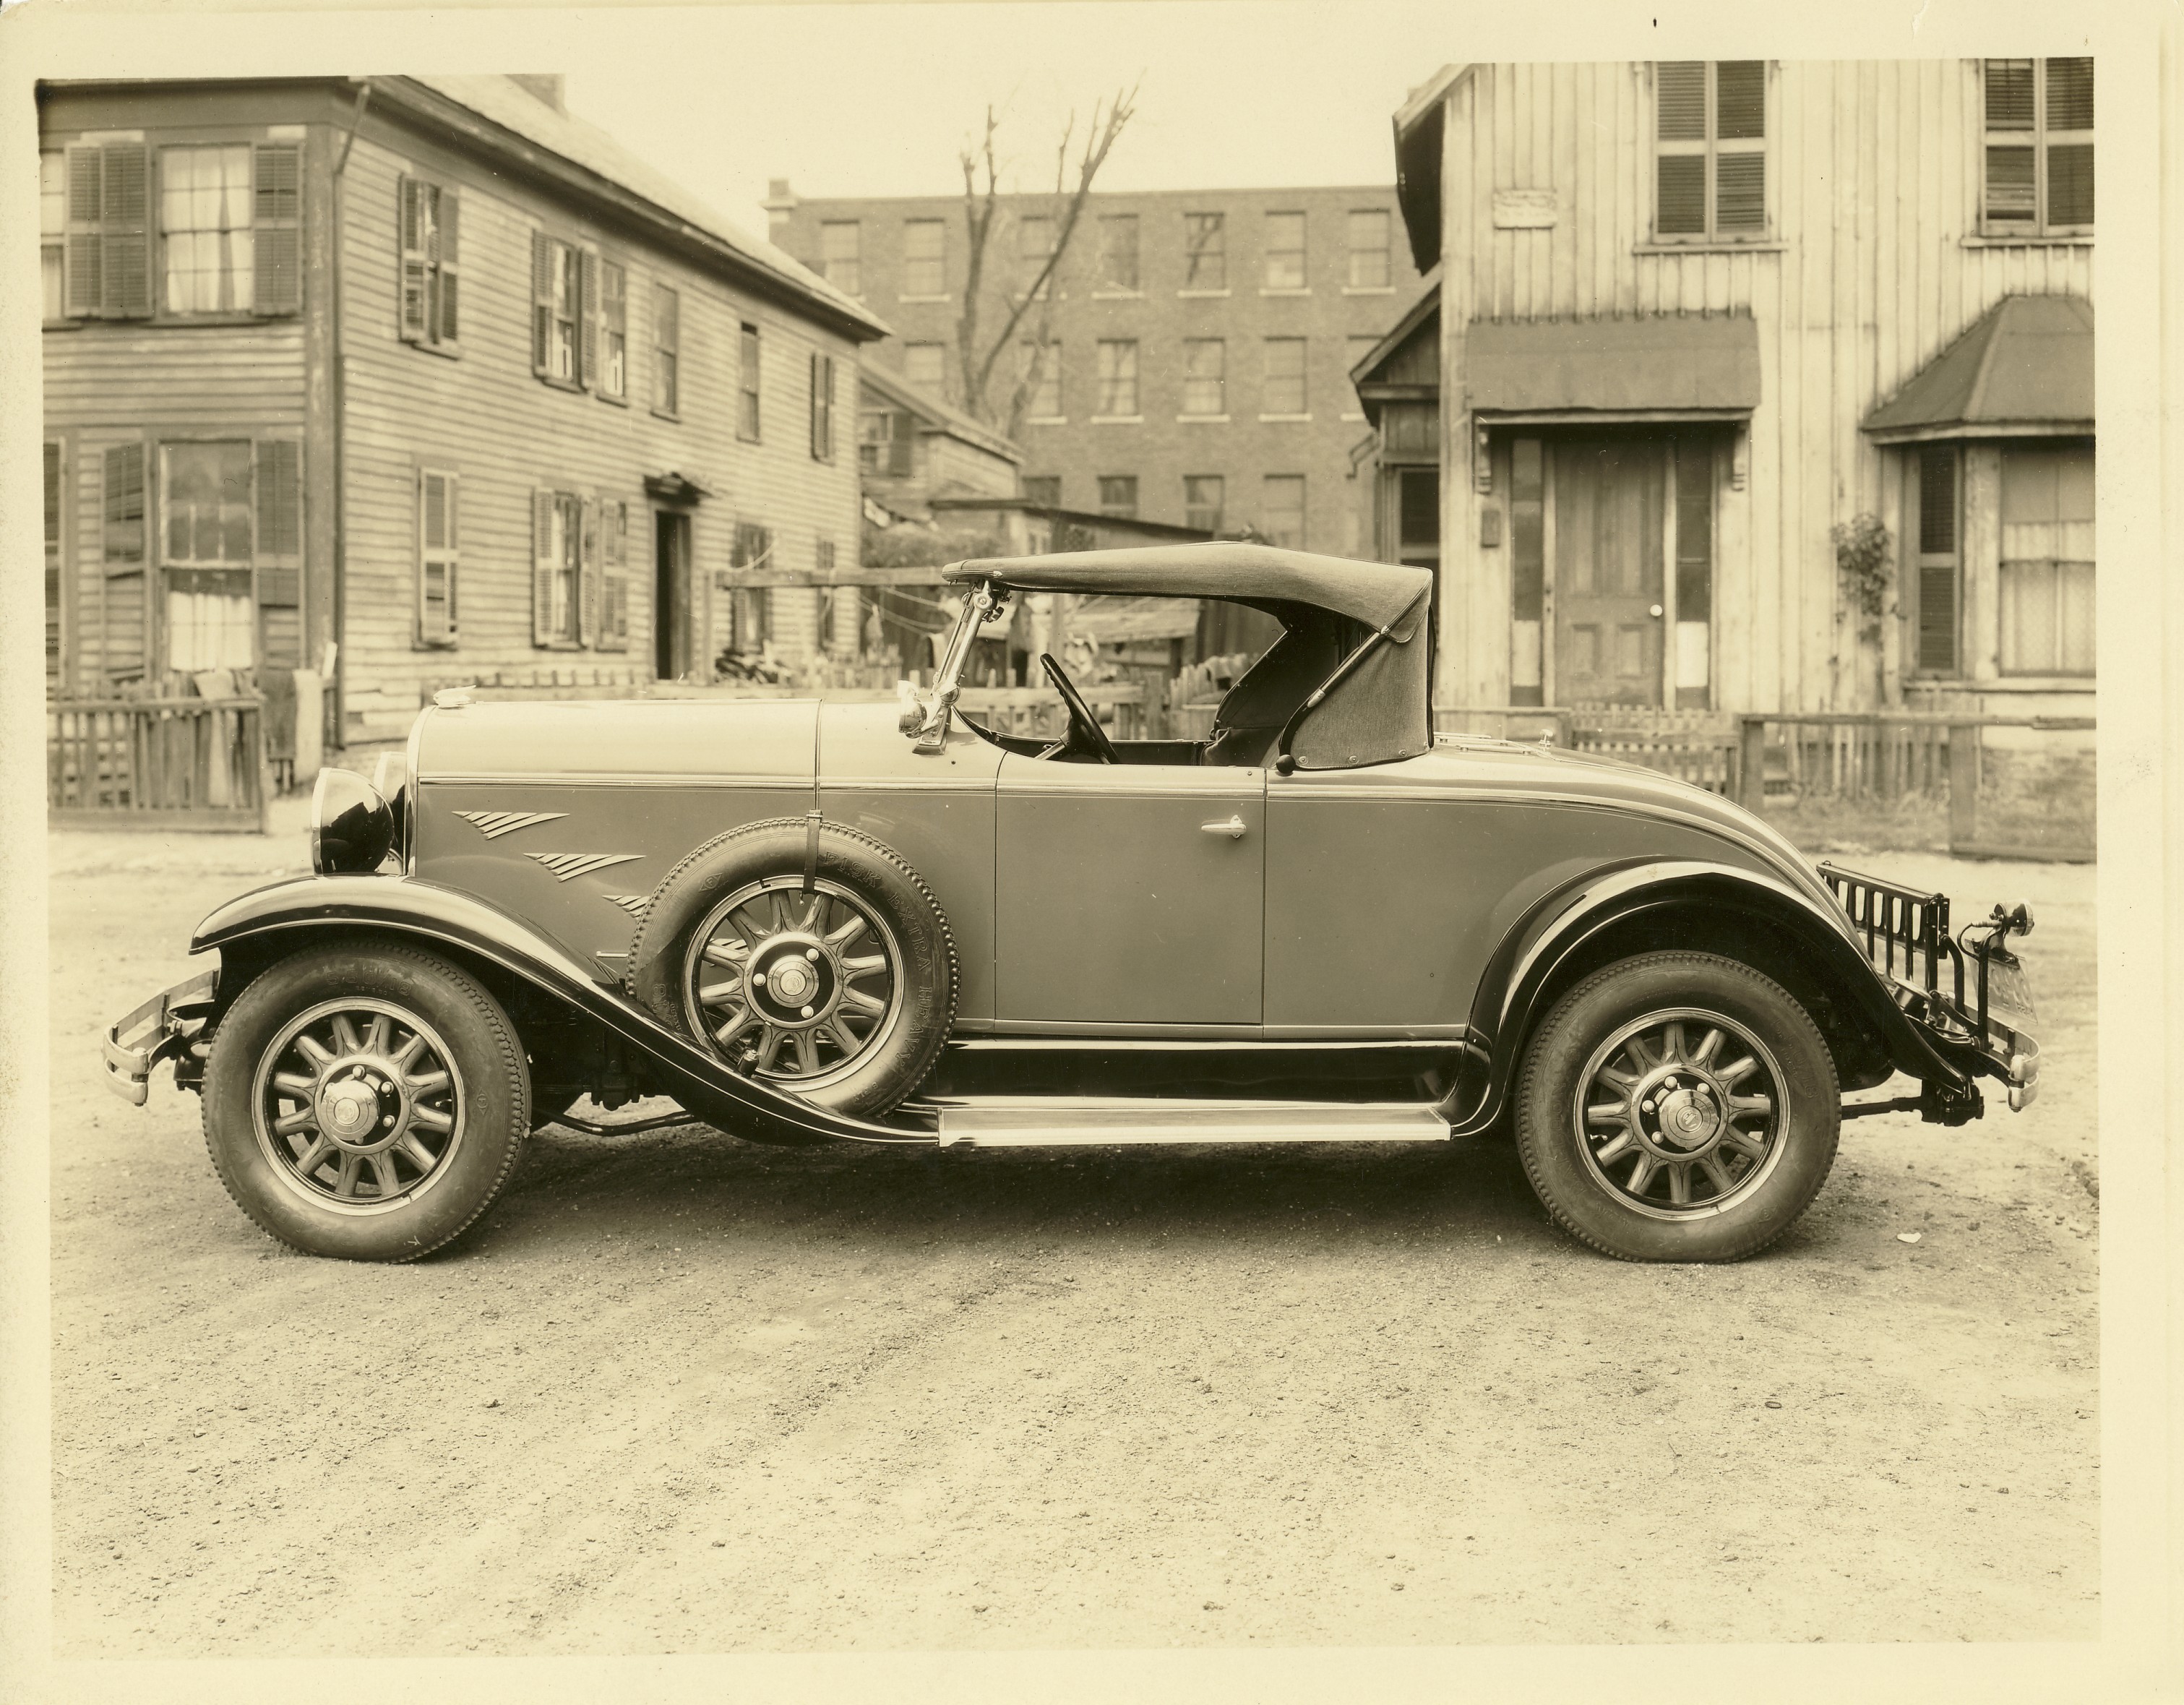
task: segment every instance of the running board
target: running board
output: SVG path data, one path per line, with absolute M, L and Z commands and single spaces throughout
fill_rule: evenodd
M 1448 1139 L 1451 1129 L 1431 1103 L 1329 1103 L 1155 1098 L 990 1097 L 945 1100 L 932 1103 L 939 1146 L 1011 1147 L 1163 1144 L 1249 1144 L 1318 1142 L 1426 1142 Z

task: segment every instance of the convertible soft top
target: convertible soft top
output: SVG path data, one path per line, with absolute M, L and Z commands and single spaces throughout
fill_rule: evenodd
M 1425 608 L 1433 576 L 1423 568 L 1353 560 L 1238 541 L 1212 542 L 967 560 L 944 568 L 942 578 L 955 584 L 990 581 L 1017 590 L 1227 599 L 1256 606 L 1302 605 L 1331 611 L 1407 642 Z

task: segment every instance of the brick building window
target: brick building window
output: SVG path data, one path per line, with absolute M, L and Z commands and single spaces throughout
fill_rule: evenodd
M 1353 209 L 1347 215 L 1347 287 L 1353 289 L 1376 290 L 1392 287 L 1390 217 L 1385 209 Z
M 1986 231 L 1999 236 L 2089 232 L 2094 225 L 2093 62 L 2090 57 L 2042 59 L 1991 59 L 1984 62 L 1983 216 Z
M 909 298 L 939 298 L 946 293 L 945 248 L 946 226 L 939 219 L 907 220 L 904 226 L 904 262 L 902 294 Z
M 1098 393 L 1095 414 L 1111 418 L 1134 418 L 1139 414 L 1138 382 L 1138 342 L 1134 340 L 1100 340 L 1097 346 Z
M 1225 291 L 1227 287 L 1225 215 L 1216 213 L 1188 213 L 1184 215 L 1185 274 L 1184 289 L 1193 291 Z
M 762 348 L 760 328 L 755 324 L 742 321 L 739 329 L 738 437 L 746 441 L 757 442 L 761 438 L 762 415 Z
M 1263 287 L 1273 290 L 1302 290 L 1307 287 L 1306 215 L 1300 211 L 1279 211 L 1265 215 L 1263 251 Z
M 1226 412 L 1225 341 L 1218 338 L 1193 338 L 1183 340 L 1184 371 L 1181 413 L 1190 416 L 1223 417 Z
M 1134 518 L 1138 513 L 1138 477 L 1134 475 L 1102 475 L 1098 477 L 1100 512 L 1104 515 L 1117 518 Z
M 1058 342 L 1038 343 L 1025 339 L 1018 344 L 1021 377 L 1026 389 L 1026 419 L 1056 421 L 1063 417 L 1061 345 Z
M 1300 337 L 1269 337 L 1263 341 L 1264 374 L 1262 412 L 1269 415 L 1299 416 L 1307 413 L 1306 359 L 1306 341 Z
M 1043 300 L 1048 287 L 1039 281 L 1055 250 L 1056 225 L 1054 219 L 1046 215 L 1023 215 L 1017 220 L 1017 294 L 1038 293 Z
M 459 336 L 459 251 L 460 197 L 455 191 L 422 179 L 404 176 L 398 190 L 398 237 L 401 258 L 400 334 L 404 342 L 452 351 Z
M 822 222 L 821 228 L 821 273 L 829 283 L 852 297 L 861 293 L 861 224 L 855 220 Z
M 1702 62 L 1658 62 L 1654 68 L 1656 102 L 1656 236 L 1670 240 L 1731 239 L 1763 235 L 1766 226 L 1766 65 L 1764 61 Z
M 1186 526 L 1211 532 L 1219 531 L 1223 525 L 1225 486 L 1224 477 L 1218 475 L 1190 475 L 1183 478 Z
M 1060 476 L 1025 476 L 1022 482 L 1023 494 L 1027 503 L 1035 507 L 1056 508 L 1060 506 L 1061 499 L 1061 479 Z
M 948 393 L 947 345 L 938 342 L 915 342 L 904 344 L 903 376 L 911 384 L 944 398 Z
M 1302 548 L 1306 515 L 1306 482 L 1302 475 L 1268 475 L 1262 477 L 1260 529 L 1270 543 L 1283 548 Z
M 1139 215 L 1129 214 L 1102 216 L 1099 222 L 1099 287 L 1106 290 L 1135 293 L 1140 289 Z
M 417 644 L 426 648 L 451 647 L 457 644 L 459 556 L 459 476 L 451 471 L 421 469 L 417 473 Z

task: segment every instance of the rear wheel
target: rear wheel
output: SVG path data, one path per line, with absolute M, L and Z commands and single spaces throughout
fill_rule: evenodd
M 224 1017 L 214 1037 L 203 1082 L 203 1120 L 210 1157 L 229 1194 L 261 1229 L 308 1254 L 395 1262 L 415 1259 L 454 1240 L 486 1210 L 511 1174 L 529 1125 L 529 1074 L 512 1027 L 495 999 L 458 967 L 434 956 L 401 947 L 354 944 L 281 961 L 252 982 Z
M 1831 1056 L 1808 1015 L 1777 983 L 1736 961 L 1702 953 L 1660 953 L 1624 961 L 1583 981 L 1556 1004 L 1529 1047 L 1518 1098 L 1516 1140 L 1535 1190 L 1557 1223 L 1593 1247 L 1625 1260 L 1730 1261 L 1752 1255 L 1782 1234 L 1814 1199 L 1831 1167 L 1840 1128 L 1840 1093 Z

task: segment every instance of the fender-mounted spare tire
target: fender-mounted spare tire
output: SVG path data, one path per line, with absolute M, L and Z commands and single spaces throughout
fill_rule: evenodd
M 693 1039 L 734 1069 L 833 1110 L 876 1118 L 910 1095 L 928 1073 L 952 1026 L 959 978 L 950 930 L 933 894 L 905 861 L 876 839 L 838 824 L 794 818 L 760 821 L 724 834 L 682 859 L 656 889 L 633 937 L 626 980 L 630 995 L 663 1023 Z

